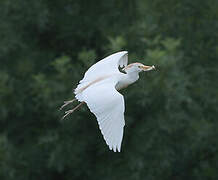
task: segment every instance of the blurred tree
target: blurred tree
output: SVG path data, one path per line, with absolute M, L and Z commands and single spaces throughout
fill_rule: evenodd
M 77 0 L 55 0 L 23 1 L 1 0 L 0 5 L 0 106 L 0 179 L 11 180 L 90 179 L 96 180 L 137 179 L 213 180 L 218 178 L 217 172 L 218 164 L 217 117 L 218 95 L 216 79 L 218 75 L 218 0 L 173 1 L 151 0 L 113 0 L 109 1 L 95 0 L 91 1 Z M 129 62 L 139 61 L 145 64 L 154 64 L 158 67 L 156 72 L 141 74 L 142 78 L 137 83 L 122 91 L 126 101 L 126 111 L 125 115 L 126 123 L 123 144 L 121 153 L 110 152 L 104 142 L 94 117 L 85 106 L 63 122 L 59 121 L 63 113 L 58 110 L 63 101 L 74 96 L 71 91 L 82 77 L 84 72 L 94 63 L 108 55 L 124 49 L 129 51 Z

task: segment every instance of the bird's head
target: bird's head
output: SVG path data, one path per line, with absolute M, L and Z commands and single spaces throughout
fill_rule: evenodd
M 155 68 L 155 66 L 154 65 L 150 66 L 147 66 L 140 63 L 133 63 L 131 64 L 130 64 L 122 69 L 124 70 L 122 71 L 128 72 L 126 73 L 131 72 L 135 72 L 148 71 L 156 69 Z

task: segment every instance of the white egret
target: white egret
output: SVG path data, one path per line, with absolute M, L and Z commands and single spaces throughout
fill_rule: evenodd
M 65 102 L 61 109 L 67 105 L 77 100 L 81 103 L 74 108 L 65 112 L 64 118 L 73 112 L 81 106 L 81 105 L 86 103 L 91 112 L 96 116 L 98 123 L 100 129 L 106 143 L 111 150 L 120 152 L 121 148 L 121 144 L 123 136 L 123 129 L 125 124 L 124 117 L 124 112 L 125 108 L 123 95 L 118 92 L 120 90 L 124 88 L 133 83 L 139 79 L 139 72 L 144 71 L 150 71 L 156 68 L 153 66 L 146 66 L 140 63 L 134 63 L 127 65 L 128 61 L 128 51 L 122 51 L 111 55 L 103 59 L 90 67 L 86 72 L 83 78 L 79 83 L 77 87 L 74 91 L 75 95 L 75 99 Z M 119 67 L 122 68 L 119 72 Z

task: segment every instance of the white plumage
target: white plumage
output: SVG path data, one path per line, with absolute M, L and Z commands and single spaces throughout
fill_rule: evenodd
M 82 103 L 86 103 L 92 113 L 96 116 L 98 123 L 100 129 L 105 141 L 111 150 L 120 152 L 123 135 L 123 129 L 125 125 L 124 115 L 125 107 L 124 102 L 124 98 L 118 91 L 121 89 L 126 87 L 130 84 L 134 83 L 139 77 L 139 72 L 144 71 L 148 71 L 154 69 L 154 66 L 145 66 L 140 63 L 134 63 L 127 66 L 128 60 L 128 51 L 123 51 L 111 55 L 98 62 L 89 68 L 75 90 L 75 98 Z M 65 117 L 71 113 L 81 105 L 71 110 L 65 112 Z M 123 68 L 124 73 L 119 71 L 119 66 Z M 73 101 L 64 102 L 66 103 L 62 107 L 62 108 Z
M 128 60 L 128 53 L 127 51 L 123 51 L 111 55 L 103 59 L 90 67 L 86 72 L 83 79 L 79 82 L 82 83 L 88 81 L 93 80 L 99 77 L 104 76 L 110 75 L 116 73 L 120 73 L 118 68 L 119 66 L 122 67 L 127 66 Z
M 114 81 L 104 80 L 104 81 L 97 83 L 94 85 L 88 88 L 82 92 L 83 96 L 83 101 L 85 101 L 89 108 L 92 113 L 94 113 L 97 118 L 98 123 L 102 134 L 105 140 L 109 147 L 115 151 L 117 150 L 120 151 L 120 148 L 123 135 L 123 128 L 125 124 L 124 117 L 124 99 L 122 95 L 115 89 L 115 85 L 116 81 Z

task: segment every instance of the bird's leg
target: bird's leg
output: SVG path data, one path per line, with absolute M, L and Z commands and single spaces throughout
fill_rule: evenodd
M 84 102 L 82 102 L 74 108 L 70 110 L 66 111 L 65 110 L 65 114 L 62 118 L 62 120 L 67 116 L 72 113 L 76 110 L 82 105 L 86 103 Z
M 75 99 L 68 101 L 64 101 L 64 104 L 60 107 L 60 111 L 61 110 L 66 106 L 74 102 L 76 99 Z

